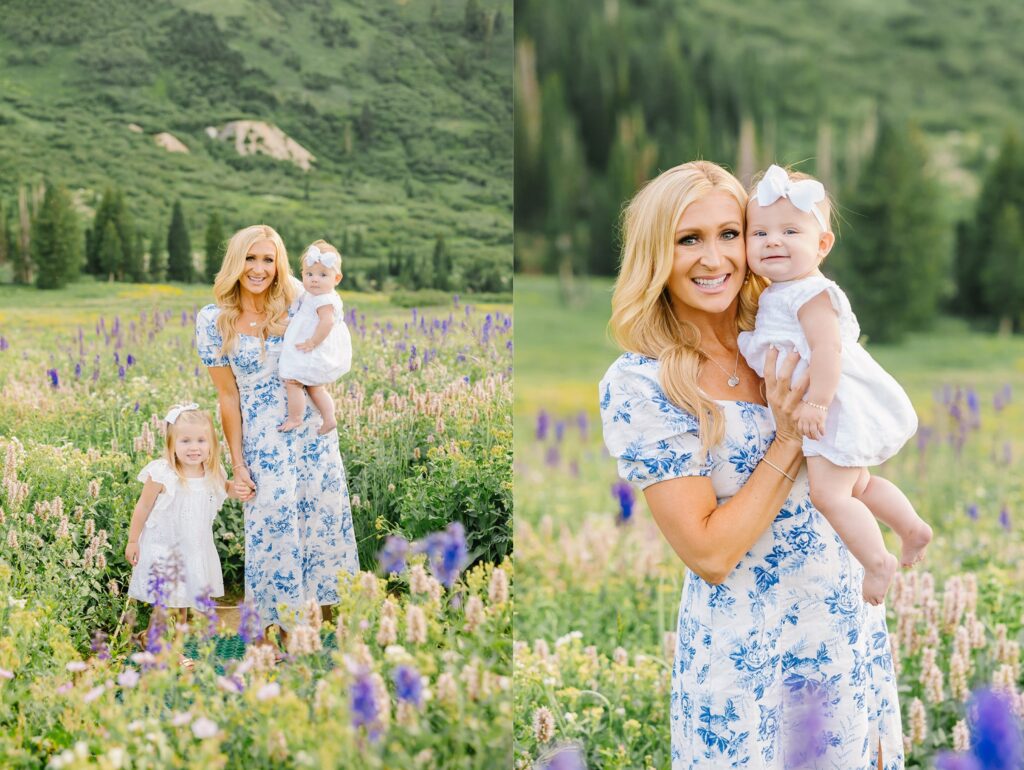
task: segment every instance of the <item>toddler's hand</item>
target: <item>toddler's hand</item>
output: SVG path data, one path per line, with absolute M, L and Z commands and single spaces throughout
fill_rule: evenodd
M 133 567 L 137 565 L 139 558 L 139 548 L 137 543 L 128 542 L 125 551 L 125 558 Z
M 824 436 L 826 419 L 827 413 L 806 403 L 801 403 L 797 408 L 794 414 L 798 424 L 798 428 L 801 434 L 813 440 L 818 440 Z
M 309 339 L 304 342 L 296 344 L 296 349 L 302 352 L 308 353 L 315 349 L 316 345 L 311 341 L 313 340 Z

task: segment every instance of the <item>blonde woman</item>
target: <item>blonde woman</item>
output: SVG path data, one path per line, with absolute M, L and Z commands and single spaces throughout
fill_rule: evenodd
M 862 568 L 811 502 L 795 414 L 807 386 L 806 377 L 789 384 L 799 356 L 790 354 L 776 378 L 777 352 L 770 352 L 763 384 L 738 353 L 738 332 L 753 327 L 757 298 L 766 283 L 747 271 L 744 241 L 745 190 L 731 174 L 710 162 L 691 162 L 666 171 L 639 191 L 625 211 L 623 260 L 612 300 L 611 331 L 624 351 L 599 384 L 605 441 L 624 478 L 640 487 L 662 533 L 688 569 L 682 595 L 672 679 L 671 720 L 673 770 L 694 768 L 783 770 L 794 767 L 903 768 L 902 730 L 884 610 L 864 604 L 861 595 Z
M 254 604 L 264 624 L 290 628 L 296 612 L 312 598 L 325 609 L 338 602 L 337 577 L 339 570 L 358 571 L 358 561 L 345 474 L 335 435 L 318 435 L 319 417 L 307 404 L 299 427 L 287 433 L 277 431 L 286 414 L 286 390 L 278 374 L 278 361 L 292 303 L 302 289 L 290 273 L 285 247 L 278 233 L 264 224 L 238 230 L 229 241 L 223 263 L 213 285 L 216 303 L 204 307 L 197 315 L 197 350 L 217 389 L 224 434 L 230 452 L 235 482 L 245 503 L 245 598 Z

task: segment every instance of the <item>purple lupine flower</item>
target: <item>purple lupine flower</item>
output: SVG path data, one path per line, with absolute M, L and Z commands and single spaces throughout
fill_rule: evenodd
M 566 425 L 565 421 L 561 420 L 557 420 L 555 424 L 555 431 L 554 433 L 556 442 L 561 442 L 564 436 Z
M 554 468 L 558 467 L 560 460 L 560 453 L 557 446 L 549 446 L 545 455 L 545 463 L 550 467 Z
M 459 295 L 454 293 L 453 298 L 453 304 L 456 309 L 459 307 Z
M 365 727 L 371 740 L 375 741 L 379 736 L 380 732 L 379 718 L 379 707 L 376 700 L 373 684 L 369 670 L 363 667 L 356 676 L 350 688 L 350 707 L 353 727 Z
M 966 512 L 970 519 L 974 521 L 977 521 L 979 517 L 979 509 L 977 504 L 972 503 L 967 507 Z
M 51 388 L 55 389 L 59 389 L 59 378 L 58 373 L 56 369 L 47 369 L 47 375 L 50 380 Z
M 972 417 L 977 418 L 980 413 L 980 402 L 977 394 L 973 388 L 968 388 L 967 393 L 967 405 Z
M 133 409 L 133 413 L 138 413 L 138 412 L 140 408 L 140 404 L 137 400 L 134 404 Z
M 129 367 L 133 366 L 136 362 L 136 360 L 132 354 L 128 354 L 126 359 L 126 363 L 128 367 Z
M 564 745 L 557 748 L 542 758 L 540 767 L 544 770 L 587 770 L 583 755 L 579 747 L 574 745 Z
M 588 415 L 587 415 L 586 411 L 581 410 L 577 415 L 576 422 L 581 438 L 585 441 L 588 437 L 590 424 Z
M 550 417 L 546 411 L 547 410 L 541 409 L 537 416 L 536 437 L 537 441 L 542 441 L 546 439 L 548 430 L 550 425 Z
M 921 453 L 925 450 L 933 434 L 933 430 L 931 427 L 920 425 L 916 434 L 916 442 L 917 448 Z
M 937 770 L 1018 770 L 1024 757 L 1021 730 L 1013 711 L 1012 705 L 1005 695 L 985 689 L 973 693 L 967 711 L 971 742 L 970 751 L 961 755 L 945 752 L 939 755 L 936 764 Z
M 117 364 L 120 364 L 120 356 L 119 354 L 116 350 L 113 355 L 114 362 Z
M 77 380 L 81 377 L 82 367 L 81 361 L 75 364 L 74 375 Z
M 248 645 L 263 639 L 264 632 L 262 622 L 256 609 L 252 603 L 245 601 L 240 608 L 240 619 L 238 632 L 244 643 Z
M 378 562 L 384 574 L 400 573 L 405 569 L 407 557 L 410 545 L 407 539 L 399 535 L 389 535 L 385 541 L 384 546 L 378 555 Z
M 413 666 L 401 665 L 394 670 L 393 677 L 396 687 L 396 695 L 398 699 L 409 702 L 418 707 L 422 704 L 423 691 L 421 675 Z
M 111 657 L 108 642 L 108 635 L 101 630 L 96 630 L 93 635 L 91 641 L 91 649 L 99 660 L 110 660 Z
M 1004 504 L 1000 511 L 999 522 L 1002 527 L 1005 531 L 1009 532 L 1011 528 L 1010 517 L 1009 511 L 1006 505 Z
M 204 639 L 212 639 L 216 634 L 219 621 L 217 610 L 217 605 L 211 596 L 212 590 L 210 587 L 206 587 L 196 598 L 196 602 L 195 606 L 200 616 L 204 618 L 206 622 L 202 628 L 201 637 Z
M 427 554 L 431 569 L 437 579 L 444 585 L 449 588 L 453 585 L 459 574 L 468 561 L 467 547 L 463 525 L 459 522 L 451 522 L 443 532 L 435 532 L 415 544 L 415 551 Z
M 123 380 L 125 379 L 126 371 L 124 366 L 119 366 L 118 369 L 118 373 L 119 379 Z
M 619 511 L 616 518 L 616 524 L 626 524 L 631 518 L 635 501 L 635 492 L 631 484 L 625 481 L 620 479 L 611 486 L 611 493 L 616 497 L 619 504 Z
M 98 381 L 100 374 L 100 372 L 98 368 L 94 368 L 91 379 L 94 382 Z
M 4 336 L 0 336 L 0 352 L 5 351 L 10 347 L 8 342 Z
M 976 758 L 968 754 L 955 754 L 951 752 L 945 751 L 939 753 L 936 759 L 936 770 L 984 770 Z

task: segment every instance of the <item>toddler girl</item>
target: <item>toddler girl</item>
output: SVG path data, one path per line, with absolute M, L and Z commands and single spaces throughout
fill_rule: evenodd
M 132 516 L 125 556 L 133 569 L 128 591 L 129 596 L 150 604 L 158 603 L 152 573 L 155 564 L 167 580 L 162 589 L 165 607 L 178 609 L 178 619 L 184 623 L 188 607 L 197 607 L 197 596 L 208 590 L 211 598 L 224 594 L 220 560 L 213 541 L 212 523 L 226 496 L 238 497 L 231 490 L 221 466 L 218 442 L 211 417 L 192 403 L 172 407 L 165 418 L 167 425 L 164 456 L 147 464 L 137 476 L 145 484 Z M 151 627 L 157 615 L 154 611 L 150 621 Z
M 895 485 L 866 471 L 895 455 L 917 429 L 917 415 L 902 388 L 859 344 L 860 329 L 845 293 L 818 268 L 836 239 L 829 226 L 831 206 L 822 184 L 805 174 L 789 172 L 773 164 L 758 183 L 747 209 L 746 237 L 748 269 L 772 282 L 760 296 L 754 331 L 739 334 L 739 347 L 751 368 L 763 377 L 766 352 L 773 346 L 781 350 L 780 361 L 794 349 L 802 356 L 793 379 L 808 371 L 810 384 L 797 413 L 807 464 L 811 500 L 865 569 L 863 596 L 871 604 L 881 603 L 897 569 L 897 559 L 886 550 L 879 527 L 871 515 L 890 526 L 902 540 L 901 563 L 906 567 L 920 560 L 933 533 L 908 500 Z
M 299 305 L 285 332 L 279 363 L 279 375 L 286 385 L 288 417 L 278 428 L 282 431 L 290 431 L 300 425 L 305 407 L 304 388 L 321 414 L 322 424 L 318 432 L 322 435 L 336 429 L 334 403 L 325 386 L 349 371 L 352 357 L 351 338 L 344 320 L 342 301 L 334 289 L 342 279 L 340 254 L 336 248 L 325 241 L 318 240 L 308 247 L 302 259 L 302 280 L 305 293 L 299 298 Z

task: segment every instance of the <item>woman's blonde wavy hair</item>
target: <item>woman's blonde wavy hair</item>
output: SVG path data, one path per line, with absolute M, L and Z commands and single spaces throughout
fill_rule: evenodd
M 275 246 L 275 276 L 266 294 L 265 307 L 268 314 L 263 324 L 257 330 L 261 346 L 261 357 L 265 351 L 264 342 L 266 337 L 283 335 L 286 325 L 288 309 L 298 294 L 292 278 L 285 246 L 279 234 L 272 228 L 266 225 L 253 225 L 238 231 L 229 240 L 222 265 L 214 280 L 213 292 L 217 306 L 222 309 L 216 321 L 223 340 L 220 355 L 229 355 L 237 345 L 238 334 L 235 330 L 235 324 L 242 311 L 240 298 L 241 294 L 240 279 L 245 270 L 247 253 L 255 242 L 269 240 Z
M 622 219 L 623 241 L 622 260 L 612 299 L 612 313 L 608 328 L 614 340 L 625 350 L 656 359 L 660 362 L 660 383 L 670 401 L 697 417 L 703 454 L 724 437 L 724 418 L 718 405 L 699 389 L 698 380 L 700 369 L 706 358 L 701 351 L 700 333 L 693 324 L 676 319 L 667 286 L 674 260 L 676 226 L 688 206 L 719 189 L 735 198 L 745 216 L 748 195 L 738 180 L 722 167 L 708 161 L 692 161 L 667 170 L 645 185 L 626 206 Z M 759 295 L 769 283 L 749 271 L 740 291 L 737 315 L 737 331 L 753 329 Z

